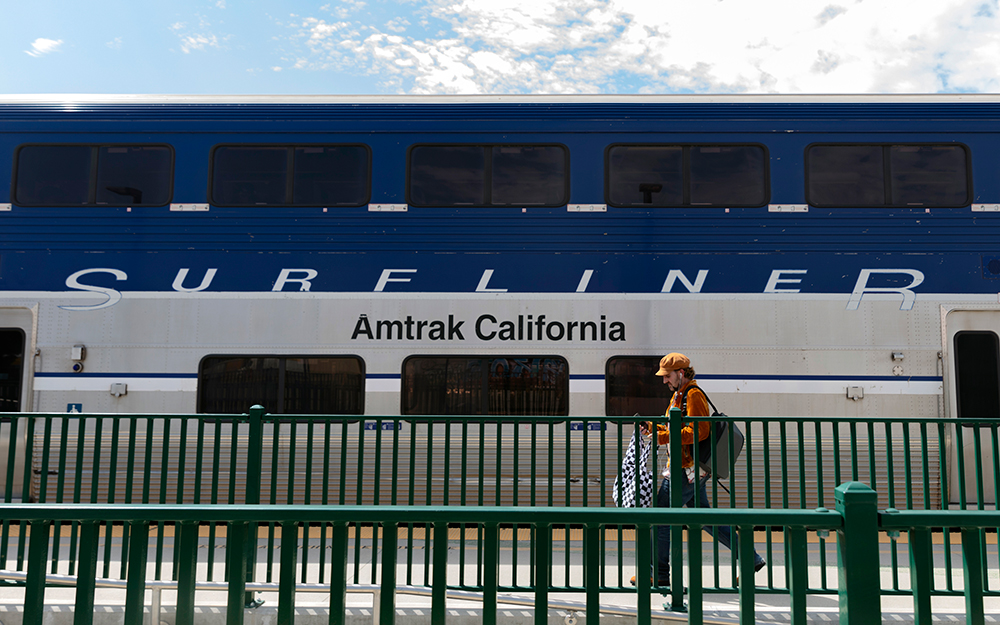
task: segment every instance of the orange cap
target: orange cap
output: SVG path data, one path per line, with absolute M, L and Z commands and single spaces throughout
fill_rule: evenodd
M 690 360 L 685 355 L 678 353 L 669 353 L 660 360 L 659 367 L 659 371 L 655 374 L 658 376 L 664 376 L 673 371 L 690 367 Z

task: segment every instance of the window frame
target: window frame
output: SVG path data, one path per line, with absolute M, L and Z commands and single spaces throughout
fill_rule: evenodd
M 570 201 L 571 156 L 569 147 L 563 143 L 551 142 L 516 142 L 428 143 L 414 143 L 407 148 L 405 180 L 405 200 L 408 206 L 415 208 L 473 209 L 480 208 L 560 208 L 568 205 Z M 565 175 L 562 191 L 562 203 L 527 204 L 504 204 L 488 202 L 481 204 L 418 204 L 413 202 L 411 194 L 412 177 L 412 156 L 414 150 L 423 147 L 481 147 L 484 151 L 484 197 L 488 200 L 492 200 L 492 149 L 498 147 L 554 147 L 563 150 Z
M 232 353 L 206 354 L 199 360 L 197 372 L 196 413 L 201 414 L 227 414 L 225 413 L 211 413 L 203 411 L 203 397 L 202 374 L 205 362 L 209 359 L 249 359 L 253 358 L 286 360 L 291 359 L 329 359 L 354 360 L 359 363 L 362 385 L 360 403 L 361 411 L 357 413 L 315 413 L 319 414 L 329 414 L 357 416 L 365 416 L 367 393 L 366 377 L 367 373 L 365 360 L 362 356 L 355 354 L 290 354 L 256 353 Z M 281 405 L 277 411 L 266 407 L 269 414 L 295 414 L 284 412 L 283 400 Z M 279 385 L 278 392 L 280 398 L 282 389 Z
M 543 354 L 526 356 L 519 354 L 510 354 L 473 355 L 465 354 L 413 354 L 408 356 L 402 361 L 400 371 L 400 416 L 405 419 L 410 417 L 418 419 L 429 415 L 406 413 L 406 371 L 407 365 L 411 360 L 420 358 L 427 359 L 476 359 L 486 361 L 500 358 L 511 359 L 534 359 L 538 360 L 551 359 L 558 359 L 566 364 L 565 386 L 562 390 L 566 398 L 566 409 L 565 414 L 555 415 L 548 415 L 555 417 L 570 417 L 570 381 L 571 377 L 569 359 L 564 356 L 552 354 Z M 510 414 L 501 414 L 493 415 L 489 414 L 488 378 L 484 383 L 486 392 L 483 398 L 486 411 L 478 415 L 468 415 L 480 419 L 485 419 L 493 421 L 502 420 L 506 422 L 521 418 L 526 415 Z M 484 376 L 488 377 L 488 369 L 484 369 Z M 466 416 L 464 415 L 445 415 L 449 416 Z
M 172 144 L 166 143 L 148 143 L 60 142 L 48 143 L 32 142 L 17 145 L 14 152 L 10 195 L 12 204 L 19 207 L 90 208 L 121 208 L 125 207 L 146 208 L 153 208 L 169 206 L 173 200 L 175 183 L 176 153 Z M 162 203 L 152 204 L 121 202 L 123 203 L 96 203 L 96 187 L 99 168 L 98 160 L 92 152 L 88 185 L 88 202 L 79 204 L 23 203 L 17 201 L 18 183 L 18 177 L 20 170 L 20 154 L 22 149 L 31 147 L 88 147 L 95 151 L 101 148 L 155 147 L 167 149 L 170 157 L 169 178 L 167 199 Z
M 950 209 L 967 207 L 971 205 L 974 193 L 973 188 L 972 157 L 971 150 L 967 144 L 957 142 L 814 142 L 805 146 L 803 158 L 804 168 L 804 193 L 806 204 L 814 208 L 875 209 L 885 209 L 889 208 L 921 210 L 927 208 Z M 909 204 L 860 204 L 850 205 L 813 203 L 811 196 L 810 175 L 810 151 L 815 147 L 881 147 L 883 154 L 883 197 L 891 192 L 891 147 L 957 147 L 963 150 L 965 157 L 965 197 L 963 203 L 952 205 L 924 204 L 919 205 Z
M 279 208 L 313 208 L 318 207 L 340 209 L 358 208 L 370 205 L 372 194 L 373 151 L 368 144 L 353 142 L 348 143 L 222 143 L 213 145 L 209 152 L 208 185 L 207 196 L 209 205 L 222 208 L 243 208 L 256 209 Z M 296 148 L 359 147 L 365 150 L 367 157 L 367 165 L 364 200 L 357 204 L 340 204 L 318 203 L 300 204 L 287 202 L 278 204 L 230 204 L 217 202 L 214 195 L 215 154 L 221 148 L 285 148 L 288 152 L 288 167 L 285 180 L 285 196 L 287 201 L 290 195 L 294 199 L 294 155 Z
M 757 142 L 735 142 L 729 143 L 711 142 L 707 143 L 687 142 L 666 143 L 662 142 L 641 143 L 625 142 L 617 142 L 607 145 L 604 152 L 604 200 L 609 207 L 629 209 L 649 210 L 660 209 L 693 209 L 697 210 L 719 208 L 758 208 L 767 206 L 770 202 L 771 194 L 770 165 L 770 154 L 767 145 Z M 690 199 L 691 174 L 690 163 L 690 147 L 755 147 L 762 149 L 763 155 L 764 198 L 760 203 L 750 204 L 727 204 L 709 205 L 688 203 L 660 205 L 648 204 L 623 204 L 611 202 L 611 185 L 610 156 L 613 149 L 619 147 L 635 147 L 642 148 L 657 147 L 682 149 L 682 172 L 681 176 L 682 194 Z

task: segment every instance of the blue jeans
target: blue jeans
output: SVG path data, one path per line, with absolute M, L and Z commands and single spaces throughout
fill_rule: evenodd
M 670 574 L 670 560 L 671 526 L 657 526 L 657 580 L 669 580 Z M 694 484 L 684 481 L 682 491 L 682 506 L 708 508 L 712 507 L 708 502 L 706 489 L 707 477 L 700 480 L 697 507 L 694 500 Z M 703 528 L 725 546 L 738 555 L 739 548 L 738 536 L 732 533 L 730 526 L 707 526 Z M 657 507 L 671 507 L 670 498 L 670 480 L 664 477 L 657 498 Z M 755 566 L 765 562 L 755 550 L 754 554 Z

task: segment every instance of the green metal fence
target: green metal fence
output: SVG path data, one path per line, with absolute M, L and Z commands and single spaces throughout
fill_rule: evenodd
M 11 443 L 0 471 L 6 477 L 3 502 L 12 503 L 20 497 L 44 504 L 254 504 L 328 506 L 568 507 L 578 511 L 612 508 L 611 485 L 637 420 L 633 418 L 366 417 L 270 415 L 256 407 L 244 415 L 20 415 L 0 424 L 0 431 Z M 711 483 L 709 498 L 730 516 L 747 507 L 754 510 L 835 508 L 835 486 L 855 479 L 874 486 L 878 507 L 905 510 L 947 509 L 953 500 L 963 509 L 984 509 L 1000 474 L 997 429 L 972 420 L 918 419 L 756 419 L 729 419 L 747 433 L 747 445 L 727 480 Z M 299 581 L 327 584 L 339 552 L 333 524 L 316 522 L 300 525 Z M 772 566 L 777 562 L 788 568 L 788 536 L 783 528 L 757 523 L 758 549 L 770 565 L 758 576 L 762 593 L 791 593 L 792 579 Z M 348 573 L 353 584 L 378 583 L 376 571 L 364 558 L 384 547 L 385 533 L 359 519 L 347 525 Z M 430 584 L 433 563 L 418 556 L 434 529 L 412 520 L 399 528 L 404 559 L 400 583 L 419 585 Z M 631 593 L 629 578 L 635 571 L 634 528 L 617 528 L 604 533 L 610 560 L 604 586 Z M 132 525 L 104 526 L 99 530 L 100 578 L 128 578 Z M 180 529 L 160 518 L 150 527 L 152 579 L 176 579 Z M 79 551 L 84 525 L 70 521 L 54 529 L 48 560 L 50 573 L 74 575 L 81 566 Z M 4 516 L 0 521 L 0 570 L 26 571 L 29 530 L 27 520 Z M 512 545 L 538 540 L 532 526 L 515 522 L 499 531 L 515 564 L 503 587 L 515 591 L 533 587 L 522 566 L 528 555 Z M 713 572 L 701 582 L 706 591 L 736 593 L 737 560 L 714 541 L 703 556 Z M 281 525 L 270 523 L 255 528 L 264 548 L 247 552 L 260 581 L 276 581 Z M 202 577 L 209 582 L 224 577 L 222 551 L 229 542 L 221 526 L 205 525 Z M 810 594 L 837 594 L 840 585 L 824 564 L 835 561 L 836 541 L 821 534 L 814 539 L 823 565 L 805 591 Z M 957 578 L 962 566 L 950 556 L 960 541 L 947 531 L 936 534 L 943 542 L 945 575 L 929 591 L 935 595 L 961 595 Z M 894 540 L 889 546 L 891 579 L 882 584 L 884 593 L 909 595 L 906 543 Z M 482 556 L 482 526 L 454 527 L 460 560 L 475 565 Z M 482 567 L 462 567 L 453 587 L 472 591 L 484 586 Z M 567 531 L 553 534 L 563 560 L 568 563 L 575 536 Z M 953 481 L 944 469 L 950 449 L 967 449 L 952 462 L 959 472 Z M 572 566 L 558 568 L 554 585 L 571 587 Z M 984 591 L 989 597 L 1000 592 L 1000 581 L 984 576 Z M 656 453 L 654 474 L 663 469 L 663 457 Z M 724 525 L 735 525 L 734 517 L 723 515 Z
M 729 522 L 741 530 L 741 577 L 753 580 L 753 526 L 781 526 L 787 534 L 788 572 L 792 623 L 805 623 L 812 564 L 806 556 L 807 533 L 836 531 L 841 624 L 866 624 L 881 621 L 878 545 L 880 531 L 909 533 L 916 623 L 931 623 L 930 601 L 936 564 L 929 537 L 933 527 L 961 531 L 968 624 L 984 623 L 984 571 L 989 567 L 982 547 L 983 529 L 1000 525 L 1000 514 L 990 511 L 878 511 L 874 490 L 853 481 L 836 489 L 836 510 L 593 509 L 528 507 L 439 508 L 432 506 L 173 505 L 1 504 L 0 516 L 26 521 L 29 535 L 24 622 L 41 622 L 45 604 L 45 581 L 54 539 L 52 527 L 71 522 L 80 523 L 75 623 L 92 623 L 96 580 L 103 555 L 99 539 L 101 527 L 120 522 L 131 528 L 127 552 L 131 564 L 127 575 L 125 625 L 142 624 L 146 582 L 153 574 L 148 555 L 157 549 L 150 529 L 164 520 L 178 529 L 174 576 L 177 581 L 177 624 L 193 623 L 201 526 L 225 527 L 228 592 L 227 623 L 243 623 L 249 565 L 245 546 L 255 526 L 274 525 L 282 529 L 273 548 L 278 554 L 278 623 L 292 623 L 304 527 L 314 523 L 331 526 L 335 557 L 329 580 L 330 623 L 345 623 L 346 589 L 350 582 L 348 538 L 351 524 L 368 524 L 379 529 L 383 540 L 379 561 L 372 564 L 382 588 L 379 623 L 392 624 L 396 619 L 394 590 L 400 582 L 400 528 L 415 522 L 430 528 L 427 540 L 432 623 L 444 623 L 447 588 L 459 587 L 458 570 L 473 567 L 480 571 L 484 624 L 496 623 L 498 595 L 513 576 L 511 560 L 500 558 L 502 528 L 513 525 L 530 527 L 530 559 L 520 566 L 529 569 L 530 584 L 518 589 L 534 596 L 535 623 L 546 623 L 551 593 L 572 593 L 584 597 L 588 622 L 598 620 L 602 593 L 621 591 L 617 584 L 608 584 L 607 534 L 631 525 L 637 563 L 650 562 L 652 529 L 658 525 L 684 525 L 690 528 L 685 558 L 688 564 L 687 610 L 690 624 L 702 624 L 704 596 L 701 527 Z M 554 573 L 558 568 L 557 532 L 579 525 L 582 538 L 582 560 L 568 583 L 561 583 Z M 474 528 L 480 535 L 477 560 L 450 566 L 456 544 L 449 529 L 457 525 Z M 650 623 L 654 590 L 647 576 L 638 575 L 638 623 Z M 739 587 L 740 623 L 755 623 L 754 598 L 761 589 L 747 582 Z

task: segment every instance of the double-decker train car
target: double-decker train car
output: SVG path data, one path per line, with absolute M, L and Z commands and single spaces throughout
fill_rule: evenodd
M 1000 97 L 972 96 L 821 96 L 337 97 L 3 96 L 0 101 L 0 181 L 0 398 L 4 412 L 241 413 L 257 402 L 272 412 L 364 415 L 515 415 L 584 416 L 662 414 L 664 393 L 654 363 L 667 351 L 687 353 L 713 401 L 733 416 L 1000 418 Z M 958 456 L 992 467 L 991 450 L 959 448 L 949 436 L 949 447 L 932 460 L 956 492 Z M 982 503 L 994 505 L 996 492 L 988 471 Z M 15 475 L 14 496 L 30 492 L 30 478 Z

